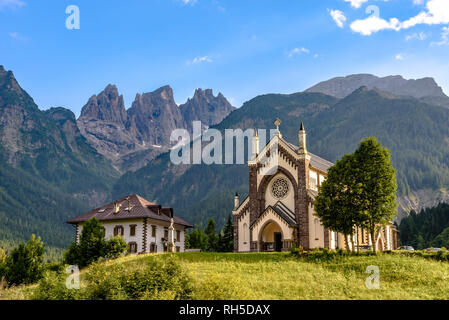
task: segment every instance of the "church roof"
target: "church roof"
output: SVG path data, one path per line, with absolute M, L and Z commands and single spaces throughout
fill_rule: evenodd
M 325 172 L 327 172 L 329 168 L 333 166 L 334 165 L 333 163 L 322 158 L 309 152 L 310 157 L 311 155 L 310 165 L 315 168 Z M 299 149 L 299 147 L 295 145 L 288 142 L 287 143 L 296 153 Z
M 286 206 L 280 201 L 279 201 L 273 206 L 269 206 L 261 213 L 259 217 L 263 215 L 267 210 L 271 209 L 285 221 L 291 226 L 297 226 L 295 214 Z M 257 223 L 258 219 L 252 223 L 251 228 L 256 223 Z
M 82 215 L 68 221 L 69 224 L 76 224 L 84 222 L 94 218 L 94 217 L 100 221 L 107 221 L 132 219 L 149 218 L 162 221 L 170 222 L 172 217 L 174 219 L 174 223 L 188 227 L 192 227 L 194 226 L 180 218 L 173 215 L 173 208 L 167 207 L 163 207 L 147 200 L 138 195 L 131 195 L 92 210 Z M 115 212 L 116 205 L 120 207 L 117 213 Z

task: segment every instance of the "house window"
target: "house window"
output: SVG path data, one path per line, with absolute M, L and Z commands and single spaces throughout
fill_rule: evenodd
M 180 252 L 180 248 L 178 245 L 176 248 L 176 252 L 179 253 Z
M 167 252 L 168 252 L 168 247 L 166 246 L 164 246 L 164 253 Z
M 168 230 L 166 227 L 164 230 L 164 238 L 167 239 L 168 239 Z
M 135 242 L 131 242 L 128 244 L 129 248 L 129 253 L 133 254 L 137 253 L 137 244 Z
M 309 179 L 310 187 L 311 189 L 316 190 L 317 190 L 318 181 L 318 176 L 316 172 L 310 171 Z
M 154 237 L 155 239 L 156 235 L 156 231 L 157 227 L 153 225 L 152 228 L 152 237 Z
M 248 231 L 247 233 L 248 225 L 245 223 L 244 222 L 243 229 L 243 240 L 246 245 L 248 239 L 247 238 Z
M 124 230 L 123 226 L 115 226 L 114 231 L 114 237 L 119 236 L 117 235 L 124 236 Z
M 176 242 L 180 242 L 181 240 L 181 234 L 179 230 L 177 230 L 176 233 Z
M 156 244 L 152 243 L 151 242 L 150 249 L 150 253 L 155 253 L 157 252 L 157 248 Z
M 136 225 L 131 225 L 130 228 L 130 236 L 135 236 L 136 234 Z
M 104 237 L 106 235 L 106 231 L 105 227 L 101 227 L 101 229 Z

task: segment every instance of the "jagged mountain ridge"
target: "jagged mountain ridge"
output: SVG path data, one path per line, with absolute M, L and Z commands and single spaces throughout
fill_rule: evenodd
M 65 247 L 72 237 L 70 227 L 65 224 L 65 220 L 74 214 L 81 213 L 91 207 L 101 204 L 110 197 L 110 188 L 119 175 L 113 168 L 110 162 L 89 145 L 77 127 L 75 116 L 72 111 L 62 108 L 53 108 L 42 112 L 26 91 L 21 88 L 13 73 L 0 66 L 0 226 L 0 246 L 2 241 L 10 241 L 27 240 L 32 233 L 41 235 L 48 246 Z
M 126 111 L 123 100 L 123 96 L 119 95 L 117 87 L 109 84 L 101 93 L 90 98 L 88 102 L 83 108 L 77 123 L 82 133 L 95 149 L 113 162 L 118 169 L 124 172 L 130 170 L 137 170 L 159 154 L 168 151 L 173 144 L 170 140 L 170 136 L 173 130 L 182 128 L 190 130 L 194 121 L 201 121 L 205 128 L 220 122 L 235 109 L 220 92 L 216 97 L 211 89 L 204 90 L 200 89 L 196 90 L 193 98 L 188 100 L 185 104 L 178 106 L 174 100 L 173 89 L 168 85 L 149 93 L 137 94 L 132 106 Z
M 338 98 L 344 98 L 362 86 L 365 86 L 369 89 L 377 89 L 400 96 L 411 97 L 416 98 L 424 102 L 449 108 L 449 98 L 438 85 L 434 79 L 429 77 L 415 80 L 414 79 L 408 80 L 399 75 L 395 76 L 379 77 L 369 74 L 356 74 L 343 77 L 338 77 L 325 81 L 321 82 L 306 90 L 305 92 L 317 92 L 337 97 Z

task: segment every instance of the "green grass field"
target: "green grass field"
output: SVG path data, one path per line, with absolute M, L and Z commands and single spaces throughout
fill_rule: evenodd
M 449 262 L 440 262 L 419 257 L 409 257 L 404 255 L 386 254 L 375 256 L 356 256 L 338 257 L 329 261 L 310 261 L 282 253 L 262 254 L 183 253 L 174 256 L 191 280 L 194 288 L 193 299 L 232 300 L 238 299 L 291 300 L 323 299 L 327 300 L 354 299 L 449 299 Z M 174 255 L 158 255 L 130 256 L 102 263 L 101 267 L 107 276 L 109 269 L 119 264 L 127 270 L 156 261 L 164 261 Z M 28 299 L 36 286 L 0 290 L 0 299 Z M 380 289 L 367 289 L 365 283 L 368 276 L 366 270 L 368 266 L 378 266 L 380 271 Z M 82 270 L 81 283 L 83 283 L 83 275 L 90 270 Z

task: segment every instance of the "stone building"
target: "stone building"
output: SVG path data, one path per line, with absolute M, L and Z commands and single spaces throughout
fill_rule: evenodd
M 326 248 L 333 249 L 346 247 L 344 236 L 338 233 L 327 230 L 323 227 L 318 217 L 314 216 L 314 200 L 322 183 L 326 179 L 328 170 L 334 164 L 307 151 L 306 132 L 302 122 L 298 137 L 299 147 L 284 140 L 279 129 L 280 120 L 276 119 L 275 123 L 277 127 L 276 134 L 263 149 L 259 150 L 259 139 L 256 129 L 252 144 L 252 157 L 248 163 L 249 169 L 249 196 L 241 202 L 237 193 L 233 212 L 234 224 L 234 252 L 243 252 L 288 251 L 292 245 L 301 246 L 307 250 L 318 248 Z M 391 223 L 379 230 L 373 242 L 369 233 L 364 230 L 358 230 L 353 241 L 361 247 L 367 247 L 374 244 L 378 250 L 387 250 L 396 249 L 398 245 L 398 235 L 395 226 Z
M 187 228 L 191 228 L 194 226 L 178 217 L 174 216 L 172 208 L 160 206 L 145 199 L 137 195 L 131 195 L 120 200 L 105 205 L 66 222 L 76 227 L 75 238 L 79 242 L 84 223 L 94 217 L 99 220 L 102 226 L 106 240 L 118 235 L 122 236 L 128 245 L 130 253 L 136 254 L 141 253 L 185 252 L 185 236 Z

